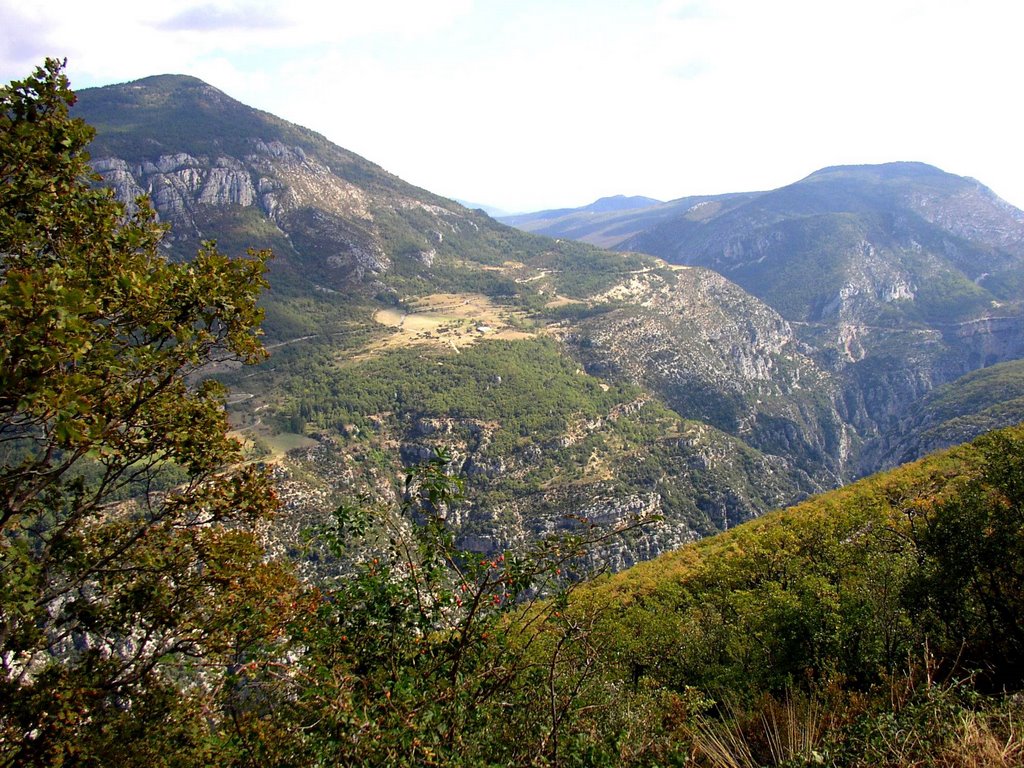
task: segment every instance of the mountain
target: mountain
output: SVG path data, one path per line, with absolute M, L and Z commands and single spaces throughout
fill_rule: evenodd
M 952 175 L 920 163 L 893 163 L 879 166 L 848 166 L 823 169 L 796 183 L 714 211 L 677 217 L 618 243 L 616 248 L 653 253 L 673 263 L 697 264 L 715 269 L 765 300 L 793 321 L 873 319 L 894 313 L 919 321 L 954 321 L 973 316 L 993 303 L 1017 298 L 1021 290 L 1019 271 L 1024 255 L 1024 213 L 1012 207 L 976 181 Z
M 1022 356 L 1021 269 L 1024 264 L 1024 215 L 975 180 L 952 175 L 922 163 L 893 163 L 876 166 L 828 167 L 779 190 L 707 200 L 689 198 L 618 219 L 618 232 L 636 231 L 613 244 L 616 249 L 649 253 L 675 263 L 712 268 L 766 302 L 790 322 L 819 365 L 833 374 L 837 410 L 864 443 L 853 475 L 888 467 L 895 458 L 880 446 L 914 442 L 915 425 L 903 417 L 926 393 L 976 369 Z M 1010 402 L 1002 409 L 1004 426 L 1024 416 L 1017 403 Z M 559 236 L 581 236 L 570 216 L 563 228 L 547 230 Z M 902 458 L 922 455 L 911 449 Z
M 162 76 L 82 92 L 74 113 L 96 126 L 92 165 L 124 201 L 146 193 L 171 231 L 166 242 L 169 258 L 188 258 L 202 240 L 215 237 L 223 249 L 273 248 L 265 326 L 271 359 L 255 371 L 214 370 L 230 387 L 229 412 L 255 458 L 274 462 L 288 513 L 278 522 L 281 547 L 299 547 L 301 532 L 344 498 L 366 493 L 386 503 L 401 494 L 401 469 L 445 447 L 452 453 L 451 469 L 467 477 L 468 499 L 448 517 L 461 545 L 480 552 L 499 551 L 586 519 L 609 525 L 635 518 L 657 519 L 631 540 L 611 543 L 596 556 L 616 570 L 853 478 L 908 452 L 932 422 L 912 415 L 926 393 L 981 366 L 1021 357 L 1020 310 L 1011 283 L 1019 239 L 1013 212 L 965 181 L 949 190 L 947 176 L 926 167 L 829 169 L 776 192 L 698 197 L 649 206 L 647 199 L 610 199 L 588 206 L 602 238 L 617 230 L 639 249 L 653 241 L 703 255 L 688 266 L 672 266 L 654 255 L 610 252 L 582 243 L 525 233 L 410 184 L 304 128 L 247 107 L 194 77 Z M 971 401 L 971 414 L 995 404 Z
M 475 210 L 478 209 L 483 211 L 493 218 L 500 219 L 500 217 L 510 215 L 508 211 L 486 204 L 460 199 L 455 200 L 464 207 Z
M 616 569 L 835 483 L 839 474 L 749 443 L 733 418 L 712 418 L 718 398 L 754 403 L 762 381 L 732 374 L 770 364 L 795 342 L 784 322 L 760 302 L 706 269 L 682 275 L 652 257 L 614 254 L 576 243 L 528 235 L 411 185 L 309 131 L 243 105 L 201 81 L 175 75 L 83 91 L 74 110 L 99 131 L 91 148 L 94 167 L 123 200 L 147 193 L 162 220 L 173 225 L 167 243 L 170 258 L 186 258 L 203 239 L 216 238 L 222 248 L 270 247 L 274 252 L 264 323 L 272 359 L 256 371 L 218 371 L 231 388 L 230 409 L 239 434 L 249 440 L 254 454 L 278 461 L 281 489 L 291 512 L 280 521 L 285 547 L 343 497 L 368 492 L 384 500 L 395 498 L 402 465 L 421 461 L 442 445 L 454 451 L 453 467 L 469 478 L 469 500 L 452 521 L 464 546 L 488 552 L 568 524 L 566 514 L 611 523 L 636 516 L 662 518 L 642 537 L 602 554 Z M 599 359 L 601 334 L 633 309 L 674 315 L 697 296 L 715 327 L 694 319 L 665 331 L 700 339 L 684 362 L 704 388 L 681 413 L 640 377 L 616 374 L 607 355 Z M 717 346 L 723 317 L 735 317 L 736 348 L 724 358 Z
M 818 360 L 842 378 L 843 398 L 851 407 L 848 418 L 863 434 L 891 441 L 907 427 L 898 414 L 933 388 L 978 368 L 1021 356 L 1024 247 L 1024 215 L 973 179 L 958 177 L 918 163 L 826 168 L 796 183 L 696 219 L 684 217 L 660 224 L 616 246 L 656 254 L 675 261 L 714 268 L 771 305 L 798 328 L 802 339 L 818 347 Z M 865 472 L 880 466 L 867 461 Z
M 525 231 L 557 238 L 570 238 L 601 247 L 612 247 L 626 239 L 688 210 L 694 206 L 718 200 L 720 196 L 692 197 L 666 203 L 644 197 L 627 197 L 621 196 L 602 198 L 585 207 L 557 209 L 499 217 L 501 222 Z
M 148 193 L 161 218 L 173 226 L 168 241 L 175 255 L 186 257 L 201 240 L 215 235 L 225 246 L 239 248 L 255 242 L 275 249 L 275 268 L 308 290 L 311 283 L 326 291 L 354 285 L 373 285 L 375 278 L 403 273 L 412 278 L 419 264 L 429 266 L 436 258 L 471 249 L 479 262 L 501 259 L 510 233 L 491 224 L 487 217 L 408 184 L 362 158 L 328 142 L 322 136 L 246 106 L 193 77 L 157 76 L 126 84 L 82 91 L 75 111 L 98 129 L 92 148 L 95 168 L 125 201 Z
M 885 303 L 925 321 L 972 315 L 981 307 L 1018 297 L 1022 289 L 1019 269 L 1024 253 L 1024 214 L 972 179 L 949 174 L 922 163 L 905 162 L 871 166 L 841 166 L 823 169 L 794 184 L 767 192 L 686 198 L 633 210 L 619 210 L 614 218 L 594 220 L 595 206 L 516 215 L 502 220 L 522 229 L 660 256 L 670 263 L 711 267 L 767 301 L 792 321 L 813 321 L 845 315 L 877 314 Z M 861 265 L 860 275 L 854 275 L 853 261 Z

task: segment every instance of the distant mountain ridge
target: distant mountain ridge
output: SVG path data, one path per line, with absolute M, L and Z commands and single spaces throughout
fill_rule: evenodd
M 613 213 L 643 209 L 662 204 L 662 202 L 653 198 L 638 196 L 615 195 L 598 199 L 589 205 L 577 208 L 567 208 L 547 210 L 535 213 L 515 214 L 499 217 L 502 222 L 532 231 L 536 230 L 521 225 L 536 221 L 559 219 L 570 214 L 576 214 Z
M 836 166 L 821 169 L 799 181 L 776 190 L 708 196 L 690 196 L 667 202 L 651 201 L 650 205 L 601 207 L 597 203 L 577 208 L 548 210 L 503 217 L 501 221 L 528 231 L 539 232 L 554 237 L 569 237 L 605 247 L 651 252 L 675 263 L 689 263 L 698 258 L 689 250 L 696 244 L 688 241 L 704 228 L 689 225 L 730 216 L 730 224 L 748 214 L 760 224 L 800 216 L 829 213 L 864 213 L 878 210 L 880 204 L 906 208 L 957 237 L 980 239 L 993 246 L 1020 249 L 1024 215 L 972 178 L 954 176 L 922 162 L 894 162 L 880 165 Z M 942 203 L 960 195 L 964 207 L 953 210 Z M 594 220 L 594 213 L 618 213 L 612 220 Z M 601 200 L 631 199 L 620 196 Z M 730 214 L 738 208 L 743 214 Z
M 717 201 L 721 196 L 703 196 L 691 197 L 669 202 L 660 202 L 651 198 L 639 197 L 628 198 L 622 195 L 600 199 L 589 205 L 579 208 L 557 209 L 499 217 L 501 222 L 532 233 L 558 238 L 571 238 L 602 247 L 611 248 L 629 238 L 696 206 Z

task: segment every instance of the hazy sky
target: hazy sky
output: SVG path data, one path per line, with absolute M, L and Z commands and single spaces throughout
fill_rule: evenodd
M 329 139 L 434 192 L 514 211 L 580 205 L 609 194 L 642 194 L 667 200 L 685 195 L 775 188 L 828 165 L 917 159 L 980 180 L 1017 206 L 1024 207 L 1023 95 L 1024 1 L 1002 0 L 438 0 L 141 2 L 137 0 L 101 2 L 0 0 L 0 80 L 23 77 L 46 56 L 68 57 L 68 73 L 76 89 L 165 73 L 194 74 L 242 101 L 323 133 Z

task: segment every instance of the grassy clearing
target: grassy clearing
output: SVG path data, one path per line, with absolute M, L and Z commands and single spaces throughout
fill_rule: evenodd
M 291 450 L 298 448 L 307 448 L 316 444 L 316 441 L 308 437 L 293 433 L 280 433 L 265 437 L 264 440 L 270 449 L 274 458 L 279 458 Z
M 391 333 L 365 350 L 363 354 L 416 345 L 449 346 L 458 350 L 485 338 L 495 338 L 511 340 L 531 338 L 537 334 L 520 330 L 514 326 L 522 313 L 494 303 L 492 299 L 482 294 L 461 294 L 439 293 L 422 298 L 411 304 L 408 310 L 384 309 L 376 312 L 373 319 L 379 324 L 391 329 Z
M 548 302 L 544 305 L 546 309 L 556 308 L 573 304 L 586 304 L 584 301 L 561 296 L 556 294 L 555 298 Z

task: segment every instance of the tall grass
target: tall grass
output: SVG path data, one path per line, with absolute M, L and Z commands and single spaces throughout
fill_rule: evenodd
M 695 718 L 691 734 L 695 758 L 703 758 L 712 768 L 760 768 L 765 765 L 776 766 L 822 763 L 822 743 L 831 725 L 817 696 L 789 694 L 782 701 L 770 696 L 763 697 L 750 712 L 742 712 L 734 705 L 725 705 L 723 718 L 718 719 L 702 716 Z
M 909 675 L 889 682 L 886 690 L 876 690 L 871 698 L 836 699 L 791 694 L 780 700 L 769 696 L 744 709 L 734 704 L 723 704 L 717 714 L 694 717 L 688 729 L 693 763 L 710 768 L 744 768 L 833 766 L 837 768 L 1019 768 L 1024 765 L 1024 697 L 981 697 L 963 683 L 935 683 L 930 677 Z

